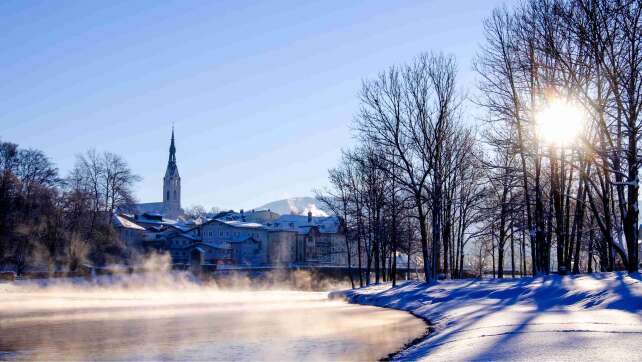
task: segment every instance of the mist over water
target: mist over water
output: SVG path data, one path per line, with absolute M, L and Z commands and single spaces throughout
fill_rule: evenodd
M 0 359 L 11 360 L 374 360 L 384 357 L 423 333 L 427 327 L 424 322 L 404 312 L 348 304 L 337 300 L 328 300 L 326 292 L 307 292 L 288 290 L 263 290 L 257 291 L 219 288 L 215 286 L 203 286 L 175 276 L 171 278 L 133 278 L 100 285 L 55 284 L 43 287 L 32 284 L 0 284 Z

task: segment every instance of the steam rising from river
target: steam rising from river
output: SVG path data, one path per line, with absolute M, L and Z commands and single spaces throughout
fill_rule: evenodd
M 400 348 L 405 343 L 423 333 L 425 326 L 423 322 L 405 313 L 371 307 L 349 305 L 342 301 L 328 300 L 326 292 L 305 292 L 289 290 L 245 290 L 241 288 L 226 289 L 213 284 L 204 285 L 186 274 L 149 273 L 116 278 L 104 278 L 97 283 L 73 281 L 53 283 L 43 286 L 33 283 L 0 284 L 0 359 L 59 360 L 139 360 L 143 359 L 198 360 L 374 360 Z

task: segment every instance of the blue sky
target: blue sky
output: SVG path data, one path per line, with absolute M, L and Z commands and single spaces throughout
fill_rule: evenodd
M 357 95 L 362 81 L 392 64 L 404 63 L 423 51 L 439 51 L 457 56 L 462 87 L 471 92 L 475 81 L 470 62 L 483 40 L 482 19 L 504 0 L 426 1 L 247 2 L 135 1 L 7 1 L 0 3 L 0 139 L 43 150 L 54 161 L 64 176 L 73 165 L 77 154 L 91 148 L 120 153 L 143 179 L 135 191 L 140 202 L 160 201 L 172 122 L 176 128 L 178 168 L 182 178 L 183 207 L 196 204 L 229 208 L 251 208 L 281 198 L 310 195 L 312 189 L 326 185 L 327 169 L 337 164 L 341 149 L 351 145 L 350 124 L 358 109 Z

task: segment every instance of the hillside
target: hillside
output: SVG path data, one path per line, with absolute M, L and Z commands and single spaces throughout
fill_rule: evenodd
M 304 215 L 311 211 L 313 216 L 328 216 L 328 212 L 319 201 L 312 197 L 294 197 L 292 198 L 284 199 L 271 202 L 254 209 L 257 210 L 262 210 L 269 209 L 274 212 L 281 214 L 289 214 Z

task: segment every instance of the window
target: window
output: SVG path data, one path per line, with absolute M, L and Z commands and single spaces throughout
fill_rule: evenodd
M 166 198 L 169 202 L 170 196 L 170 194 L 169 189 L 166 193 Z

